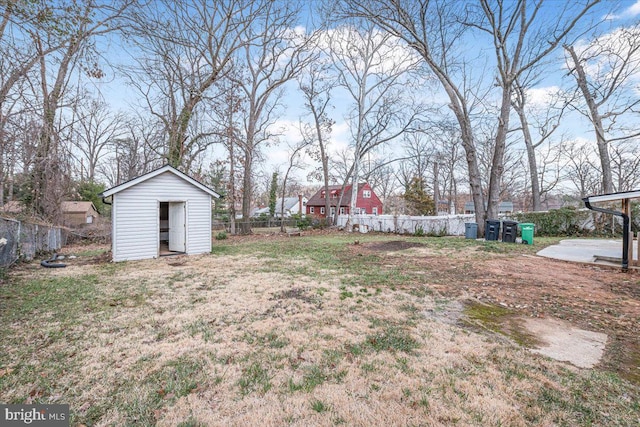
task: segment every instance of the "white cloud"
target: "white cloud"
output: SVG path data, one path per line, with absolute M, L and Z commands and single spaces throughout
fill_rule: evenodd
M 640 15 L 640 0 L 637 0 L 636 3 L 629 7 L 625 12 L 625 14 L 631 15 L 633 17 Z
M 356 28 L 349 26 L 343 26 L 334 29 L 330 29 L 318 35 L 318 48 L 326 52 L 331 51 L 334 58 L 352 71 L 361 72 L 367 65 L 369 73 L 395 74 L 402 70 L 408 70 L 414 68 L 421 61 L 416 52 L 399 39 L 377 30 L 372 30 L 368 32 L 364 30 L 360 31 Z M 369 56 L 369 63 L 365 65 L 365 56 Z
M 265 161 L 259 165 L 260 169 L 270 175 L 274 170 L 279 170 L 283 174 L 288 165 L 290 152 L 289 146 L 293 146 L 302 139 L 299 129 L 299 123 L 296 121 L 283 119 L 275 122 L 271 127 L 272 131 L 279 133 L 280 144 L 265 148 Z M 332 129 L 328 146 L 329 155 L 333 158 L 340 157 L 345 151 L 349 152 L 351 135 L 348 122 L 343 120 L 335 123 Z M 291 172 L 293 176 L 302 181 L 306 180 L 308 173 L 316 169 L 319 165 L 317 161 L 312 159 L 304 152 L 302 156 L 303 169 L 296 169 Z
M 636 17 L 636 16 L 640 15 L 640 0 L 636 0 L 636 2 L 632 5 L 619 14 L 607 14 L 603 19 L 610 20 L 616 20 Z
M 618 72 L 623 64 L 623 59 L 629 58 L 626 66 L 627 70 L 630 74 L 629 79 L 631 82 L 640 80 L 640 69 L 636 64 L 640 63 L 640 52 L 636 50 L 637 42 L 630 43 L 630 40 L 637 40 L 640 35 L 640 28 L 636 27 L 619 27 L 614 29 L 610 32 L 602 35 L 589 43 L 585 40 L 578 41 L 574 46 L 577 55 L 582 58 L 589 58 L 582 65 L 588 77 L 595 80 L 610 79 Z M 564 66 L 573 67 L 573 61 L 569 58 Z M 640 10 L 640 1 L 636 5 Z M 610 52 L 609 56 L 601 52 Z M 631 47 L 635 50 L 630 51 Z
M 532 88 L 527 90 L 527 101 L 528 105 L 535 108 L 542 107 L 546 107 L 554 101 L 555 96 L 561 91 L 560 87 L 554 85 L 554 86 L 545 87 L 539 88 Z

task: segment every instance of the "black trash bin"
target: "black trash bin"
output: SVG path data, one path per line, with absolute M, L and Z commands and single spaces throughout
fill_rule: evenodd
M 499 237 L 500 225 L 500 221 L 498 220 L 487 220 L 486 222 L 485 235 L 485 240 L 490 240 L 497 241 Z
M 505 242 L 515 243 L 516 242 L 518 222 L 514 221 L 504 220 L 502 223 L 502 241 Z

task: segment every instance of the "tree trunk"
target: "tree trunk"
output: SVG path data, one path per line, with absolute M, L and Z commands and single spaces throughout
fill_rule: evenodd
M 42 215 L 55 223 L 61 220 L 61 173 L 60 163 L 55 125 L 58 106 L 71 61 L 79 50 L 79 46 L 72 42 L 69 46 L 59 65 L 57 76 L 51 91 L 47 88 L 47 64 L 44 56 L 40 55 L 40 64 L 41 84 L 43 100 L 43 109 L 42 126 L 34 164 L 31 175 L 33 190 L 32 208 L 37 213 Z
M 291 163 L 284 174 L 281 195 L 281 202 L 278 208 L 280 213 L 280 231 L 284 233 L 286 230 L 284 223 L 284 205 L 286 193 L 286 188 L 288 177 L 292 167 Z
M 325 151 L 323 145 L 325 144 L 321 144 L 321 150 L 323 173 L 323 180 L 325 195 L 329 193 L 329 178 L 328 159 L 328 155 L 325 154 Z M 336 213 L 333 218 L 328 217 L 330 220 L 325 222 L 328 225 L 337 223 L 337 217 L 339 214 L 340 205 L 336 205 Z M 325 197 L 325 212 L 330 212 L 330 203 L 329 199 Z
M 467 110 L 464 98 L 458 93 L 457 89 L 440 68 L 429 55 L 423 53 L 422 55 L 431 69 L 436 75 L 440 81 L 450 100 L 449 107 L 455 115 L 460 127 L 462 145 L 465 151 L 465 156 L 467 163 L 469 178 L 469 184 L 475 211 L 475 219 L 478 226 L 478 231 L 481 236 L 484 232 L 484 226 L 487 216 L 482 188 L 482 182 L 478 162 L 470 116 Z
M 474 140 L 469 115 L 465 114 L 458 108 L 452 107 L 460 125 L 461 131 L 461 138 L 463 147 L 465 151 L 465 156 L 468 168 L 470 189 L 475 211 L 475 219 L 478 226 L 478 231 L 481 236 L 484 232 L 484 225 L 487 218 L 484 202 L 484 196 L 482 190 L 482 183 L 478 163 Z M 451 98 L 452 102 L 449 106 L 454 106 L 453 102 L 456 98 Z
M 356 152 L 356 158 L 354 164 L 351 181 L 351 197 L 348 215 L 347 228 L 348 232 L 353 230 L 353 227 L 357 222 L 354 216 L 357 208 L 358 187 L 359 173 L 359 162 L 360 162 L 358 154 Z M 335 206 L 338 208 L 340 206 Z
M 439 184 L 438 180 L 439 176 L 439 163 L 437 158 L 434 162 L 434 171 L 433 184 L 434 190 L 433 188 L 434 200 L 434 213 L 437 217 L 439 214 L 438 206 L 440 197 L 439 190 Z
M 610 157 L 608 150 L 608 143 L 605 137 L 605 132 L 602 122 L 602 118 L 599 112 L 597 104 L 589 89 L 585 71 L 573 47 L 565 45 L 565 49 L 570 55 L 574 64 L 574 69 L 576 73 L 575 77 L 579 88 L 582 93 L 588 108 L 592 124 L 594 126 L 596 141 L 602 169 L 602 192 L 609 193 L 613 192 L 613 182 Z
M 236 234 L 236 222 L 235 197 L 236 193 L 235 178 L 235 161 L 233 127 L 233 122 L 231 114 L 230 117 L 230 127 L 228 131 L 229 137 L 228 143 L 229 145 L 229 173 L 228 196 L 228 202 L 229 224 L 230 232 L 232 235 Z
M 524 105 L 514 106 L 514 108 L 520 119 L 526 149 L 530 175 L 532 198 L 532 211 L 541 211 L 540 183 L 539 182 L 536 155 L 526 115 L 524 111 Z
M 487 219 L 493 219 L 498 217 L 499 210 L 500 194 L 503 173 L 504 171 L 504 158 L 506 146 L 506 137 L 508 132 L 512 90 L 512 82 L 509 80 L 502 83 L 502 102 L 499 119 L 498 127 L 495 139 L 495 143 L 491 169 L 488 193 Z
M 243 184 L 242 207 L 242 218 L 240 226 L 240 233 L 246 235 L 251 234 L 250 216 L 251 210 L 252 174 L 253 150 L 247 149 L 245 150 L 244 165 Z M 249 142 L 246 146 L 250 146 Z

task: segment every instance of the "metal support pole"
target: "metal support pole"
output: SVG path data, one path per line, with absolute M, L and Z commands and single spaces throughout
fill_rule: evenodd
M 588 209 L 604 213 L 622 217 L 623 221 L 623 240 L 622 263 L 622 267 L 623 271 L 627 271 L 629 264 L 629 239 L 630 223 L 629 216 L 622 212 L 592 206 L 590 202 L 588 197 L 582 199 Z

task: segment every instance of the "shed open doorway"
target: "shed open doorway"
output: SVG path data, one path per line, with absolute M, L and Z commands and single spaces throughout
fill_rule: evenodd
M 159 255 L 162 256 L 185 253 L 186 251 L 186 202 L 159 202 Z

